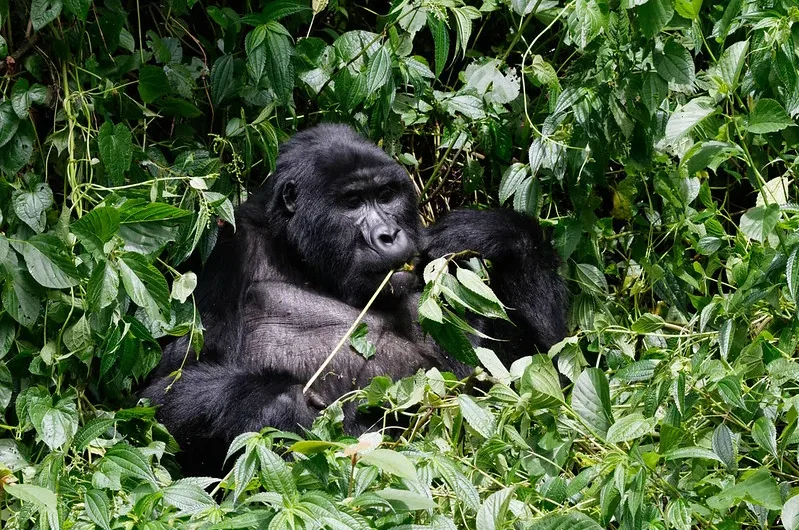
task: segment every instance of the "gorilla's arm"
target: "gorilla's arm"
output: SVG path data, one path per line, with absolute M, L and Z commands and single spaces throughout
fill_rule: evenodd
M 545 239 L 542 231 L 536 220 L 508 210 L 458 210 L 450 213 L 439 222 L 426 230 L 423 243 L 423 259 L 430 260 L 451 253 L 472 249 L 491 262 L 491 287 L 510 310 L 509 314 L 518 328 L 515 332 L 520 344 L 531 341 L 543 352 L 567 335 L 566 315 L 567 301 L 567 291 L 563 281 L 556 272 L 559 262 L 557 254 Z
M 298 425 L 310 425 L 318 412 L 307 406 L 302 387 L 290 374 L 258 373 L 247 367 L 238 367 L 229 364 L 200 363 L 184 368 L 181 377 L 169 391 L 165 390 L 173 378 L 162 377 L 153 382 L 143 393 L 154 404 L 160 404 L 159 418 L 172 432 L 180 435 L 179 443 L 190 442 L 200 443 L 204 440 L 218 438 L 228 443 L 237 435 L 249 431 L 258 431 L 265 426 L 272 426 L 283 430 L 296 431 Z

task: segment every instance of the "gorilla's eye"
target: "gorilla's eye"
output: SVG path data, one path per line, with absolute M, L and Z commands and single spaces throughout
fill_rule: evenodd
M 378 200 L 382 203 L 387 203 L 392 201 L 395 197 L 397 192 L 394 186 L 389 185 L 382 188 L 379 192 L 378 196 Z
M 342 201 L 345 207 L 352 209 L 358 208 L 362 203 L 362 199 L 360 195 L 356 193 L 349 193 L 343 197 Z

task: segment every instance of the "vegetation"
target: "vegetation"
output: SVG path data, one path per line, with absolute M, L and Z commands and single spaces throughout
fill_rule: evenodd
M 700 528 L 799 527 L 799 318 L 799 200 L 794 171 L 799 141 L 799 7 L 790 0 L 395 0 L 393 4 L 314 0 L 205 4 L 195 1 L 1 0 L 0 7 L 0 412 L 0 525 L 4 528 L 430 528 Z M 269 430 L 241 436 L 231 448 L 232 471 L 224 480 L 181 477 L 170 456 L 175 444 L 147 406 L 136 406 L 134 391 L 158 361 L 162 340 L 189 333 L 198 352 L 203 330 L 191 296 L 201 262 L 213 248 L 220 221 L 234 224 L 233 208 L 273 170 L 278 144 L 293 132 L 324 120 L 355 124 L 405 165 L 418 188 L 426 221 L 457 205 L 504 205 L 541 217 L 552 230 L 572 292 L 573 335 L 549 351 L 503 367 L 488 350 L 479 350 L 481 392 L 434 371 L 395 383 L 380 377 L 356 398 L 386 405 L 409 426 L 355 439 L 342 438 L 339 407 L 329 408 L 304 438 Z M 422 314 L 455 325 L 463 303 L 439 284 Z M 352 346 L 368 351 L 362 331 Z M 474 310 L 491 300 L 476 296 Z M 558 371 L 571 383 L 561 388 Z

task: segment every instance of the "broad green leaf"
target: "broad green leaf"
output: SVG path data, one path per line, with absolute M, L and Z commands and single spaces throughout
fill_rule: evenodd
M 107 450 L 103 460 L 114 466 L 124 475 L 146 481 L 153 486 L 157 485 L 156 479 L 152 472 L 149 462 L 138 448 L 130 446 L 123 442 L 119 442 Z
M 0 147 L 6 145 L 16 133 L 20 122 L 20 120 L 15 111 L 11 99 L 6 99 L 4 102 L 0 103 Z
M 640 413 L 636 412 L 616 420 L 609 428 L 607 432 L 606 441 L 610 443 L 628 442 L 640 438 L 653 432 L 655 427 L 656 422 L 655 418 L 646 418 Z
M 20 119 L 24 119 L 28 117 L 28 111 L 33 104 L 38 104 L 40 105 L 44 103 L 47 95 L 47 88 L 37 83 L 32 86 L 24 78 L 20 78 L 14 85 L 12 92 L 12 105 L 15 112 Z
M 576 511 L 570 511 L 564 514 L 556 513 L 550 513 L 540 518 L 536 519 L 532 525 L 529 526 L 530 530 L 603 530 L 604 527 L 583 513 Z
M 70 225 L 70 229 L 79 239 L 86 248 L 96 256 L 100 256 L 104 255 L 104 244 L 108 242 L 116 234 L 120 227 L 119 211 L 115 208 L 107 207 L 97 207 Z
M 695 69 L 693 60 L 689 51 L 675 40 L 670 40 L 665 45 L 662 52 L 655 53 L 655 66 L 658 73 L 665 80 L 679 84 L 688 85 L 693 83 L 695 76 Z
M 693 99 L 684 105 L 678 108 L 670 117 L 666 126 L 665 137 L 665 142 L 669 145 L 675 145 L 683 136 L 687 134 L 702 121 L 714 113 L 717 109 L 712 99 L 705 96 L 701 96 Z
M 23 326 L 30 328 L 35 324 L 41 311 L 41 308 L 37 284 L 32 280 L 27 271 L 21 270 L 15 266 L 12 271 L 11 281 L 5 281 L 3 286 L 2 297 L 3 306 L 6 311 L 12 318 Z
M 48 25 L 60 15 L 63 5 L 62 0 L 32 0 L 30 15 L 32 25 L 34 30 L 38 31 Z
M 150 311 L 152 315 L 157 315 L 160 311 L 167 315 L 169 311 L 169 290 L 165 279 L 162 274 L 141 255 L 136 253 L 126 252 L 121 255 L 117 265 L 126 291 L 135 304 Z
M 548 356 L 539 354 L 532 357 L 532 361 L 526 368 L 520 382 L 519 390 L 521 394 L 531 393 L 530 406 L 534 408 L 550 408 L 559 406 L 565 402 L 557 372 Z
M 12 378 L 12 375 L 6 364 L 2 361 L 0 361 L 0 412 L 4 411 L 9 404 L 11 400 L 14 387 L 14 382 Z
M 716 65 L 715 70 L 731 92 L 737 88 L 741 72 L 745 63 L 746 56 L 749 48 L 749 40 L 736 42 L 725 49 Z
M 506 487 L 489 495 L 485 500 L 478 511 L 475 520 L 477 530 L 496 530 L 505 527 L 505 522 L 509 504 L 512 498 L 514 488 L 510 487 Z
M 275 492 L 285 496 L 290 496 L 296 494 L 297 490 L 295 483 L 290 470 L 283 459 L 272 451 L 264 446 L 259 444 L 257 447 L 257 453 L 260 464 L 261 472 L 261 481 L 265 490 Z
M 787 530 L 797 530 L 799 527 L 799 495 L 794 495 L 783 505 L 780 517 L 783 527 Z
M 461 394 L 457 397 L 464 420 L 482 437 L 488 439 L 493 435 L 496 429 L 496 421 L 493 415 L 488 411 L 477 404 L 472 397 L 465 394 Z
M 25 120 L 20 123 L 16 132 L 5 145 L 0 148 L 0 170 L 8 176 L 13 177 L 29 163 L 31 158 L 36 140 L 34 129 L 31 120 Z
M 98 417 L 91 420 L 78 430 L 73 439 L 72 447 L 77 452 L 81 452 L 87 448 L 90 443 L 98 438 L 106 432 L 116 421 L 112 418 L 106 418 Z
M 92 522 L 104 530 L 111 530 L 110 522 L 111 520 L 110 509 L 110 503 L 106 494 L 104 491 L 95 489 L 86 491 L 84 498 L 84 504 L 87 515 Z
M 528 166 L 517 162 L 511 165 L 503 174 L 499 187 L 499 196 L 500 204 L 503 204 L 520 189 L 521 184 L 528 178 L 529 172 Z
M 18 191 L 13 193 L 13 201 L 14 211 L 19 219 L 36 232 L 40 233 L 44 231 L 46 224 L 45 212 L 53 205 L 53 194 L 49 186 L 45 183 L 39 183 L 30 191 Z
M 470 480 L 464 474 L 461 468 L 451 460 L 445 457 L 433 459 L 433 464 L 440 474 L 442 479 L 447 485 L 457 496 L 460 501 L 473 513 L 478 511 L 480 507 L 480 498 L 478 490 Z
M 404 455 L 395 451 L 388 449 L 377 448 L 362 455 L 360 461 L 367 464 L 373 465 L 382 471 L 403 478 L 410 480 L 417 480 L 416 470 L 414 464 Z
M 637 7 L 640 28 L 643 35 L 650 39 L 659 33 L 673 17 L 674 13 L 674 8 L 672 4 L 672 0 L 650 0 Z
M 730 470 L 735 470 L 737 466 L 737 445 L 730 429 L 725 424 L 721 424 L 713 431 L 712 442 L 713 450 L 723 464 Z
M 60 449 L 76 434 L 78 426 L 78 415 L 76 405 L 74 401 L 65 398 L 59 400 L 54 406 L 50 400 L 40 400 L 31 404 L 29 412 L 30 419 L 42 441 L 53 451 Z
M 17 246 L 24 258 L 29 273 L 42 286 L 55 289 L 68 288 L 78 284 L 80 276 L 72 258 L 69 252 L 61 241 L 56 236 L 49 234 L 42 234 L 31 237 L 29 240 L 20 242 Z
M 455 21 L 456 28 L 458 39 L 456 43 L 456 54 L 459 47 L 464 57 L 467 52 L 467 44 L 472 32 L 472 19 L 478 19 L 482 17 L 479 12 L 474 6 L 465 5 L 460 7 L 452 8 L 451 12 Z
M 151 65 L 143 65 L 139 72 L 138 92 L 142 100 L 146 103 L 151 103 L 161 96 L 170 93 L 170 87 L 169 80 L 162 67 Z
M 650 313 L 645 313 L 632 324 L 631 329 L 636 332 L 642 334 L 651 333 L 660 330 L 666 324 L 660 316 Z
M 604 296 L 608 295 L 609 287 L 603 273 L 594 265 L 581 263 L 576 266 L 575 270 L 577 278 L 581 285 L 591 292 L 597 295 Z
M 449 53 L 449 49 L 450 43 L 447 24 L 444 19 L 441 19 L 436 15 L 429 13 L 427 19 L 427 25 L 431 32 L 434 42 L 434 55 L 435 75 L 437 79 L 441 74 L 446 65 Z
M 287 31 L 278 22 L 268 22 L 267 27 L 267 32 L 265 44 L 266 48 L 266 74 L 274 91 L 284 104 L 289 103 L 294 85 L 294 67 L 291 61 L 293 51 Z
M 783 506 L 780 491 L 776 482 L 767 469 L 759 469 L 739 483 L 722 489 L 718 494 L 707 499 L 707 505 L 714 510 L 726 510 L 745 501 L 761 506 L 769 510 L 780 510 Z
M 233 79 L 234 71 L 234 63 L 232 55 L 227 54 L 218 58 L 213 64 L 210 75 L 211 94 L 214 105 L 219 105 L 222 103 L 235 92 L 236 86 Z
M 218 506 L 212 497 L 198 485 L 190 482 L 188 478 L 178 481 L 163 489 L 163 498 L 166 503 L 179 509 L 183 513 L 192 514 Z
M 84 22 L 87 20 L 88 12 L 91 6 L 92 0 L 64 0 L 64 8 L 66 12 L 71 13 Z
M 128 200 L 118 208 L 120 223 L 124 225 L 128 224 L 150 222 L 167 221 L 181 218 L 192 215 L 190 211 L 160 202 L 145 203 L 144 201 L 134 200 Z
M 777 449 L 776 432 L 776 428 L 773 421 L 765 416 L 762 416 L 754 422 L 752 429 L 752 437 L 758 445 L 776 459 L 780 458 L 779 457 Z
M 197 275 L 190 271 L 176 278 L 172 285 L 171 298 L 177 300 L 183 304 L 194 291 L 197 285 Z
M 115 185 L 123 184 L 125 174 L 130 167 L 132 159 L 132 138 L 130 130 L 125 123 L 120 123 L 115 126 L 111 121 L 106 121 L 100 128 L 97 137 L 97 141 L 101 160 L 106 170 L 109 181 Z
M 63 335 L 63 342 L 69 352 L 77 352 L 82 350 L 92 344 L 92 336 L 90 327 L 86 315 L 82 315 L 73 325 L 69 327 Z
M 274 517 L 275 511 L 270 509 L 268 510 L 255 510 L 237 515 L 215 524 L 208 529 L 211 530 L 221 530 L 244 529 L 265 528 L 269 527 L 269 523 Z
M 721 358 L 726 360 L 728 357 L 734 334 L 734 323 L 733 319 L 727 319 L 719 330 L 718 341 Z
M 692 447 L 683 447 L 672 450 L 663 455 L 665 460 L 691 459 L 695 458 L 713 460 L 723 463 L 718 455 L 711 450 L 700 447 L 690 446 Z
M 467 289 L 472 293 L 483 299 L 488 303 L 495 307 L 497 311 L 504 312 L 502 303 L 490 287 L 476 274 L 470 270 L 459 266 L 456 271 L 456 277 L 463 287 Z
M 575 383 L 572 393 L 572 408 L 591 428 L 604 437 L 613 423 L 608 382 L 604 373 L 596 368 L 588 368 L 582 372 Z
M 481 347 L 475 347 L 475 353 L 483 367 L 487 369 L 490 374 L 495 378 L 509 385 L 512 377 L 502 362 L 492 350 Z
M 794 301 L 799 301 L 799 245 L 796 245 L 790 255 L 786 264 L 786 278 L 789 291 Z
M 674 8 L 680 16 L 690 20 L 694 20 L 698 18 L 702 5 L 702 0 L 674 0 Z
M 39 509 L 55 512 L 57 508 L 57 498 L 55 493 L 50 490 L 31 484 L 22 484 L 6 483 L 4 487 L 5 492 L 21 501 L 33 504 Z
M 709 168 L 716 171 L 723 162 L 733 157 L 743 157 L 743 150 L 736 144 L 729 142 L 722 142 L 714 140 L 699 142 L 693 145 L 685 154 L 680 162 L 680 166 L 686 168 L 689 175 L 693 175 L 702 170 Z
M 367 78 L 367 92 L 371 94 L 378 92 L 389 80 L 391 73 L 391 56 L 385 44 L 378 49 L 368 62 L 366 74 Z
M 96 265 L 89 279 L 86 300 L 90 308 L 97 310 L 105 308 L 117 299 L 119 284 L 119 275 L 115 267 L 112 262 L 104 261 Z
M 391 488 L 375 491 L 376 495 L 390 502 L 393 508 L 398 512 L 407 511 L 429 510 L 436 507 L 436 503 L 427 497 L 411 491 Z
M 765 242 L 774 231 L 780 219 L 780 210 L 779 205 L 773 204 L 766 206 L 761 206 L 749 209 L 742 216 L 740 222 L 740 228 L 741 232 L 751 239 L 761 242 Z
M 747 131 L 756 134 L 763 134 L 777 132 L 791 126 L 795 125 L 795 123 L 784 109 L 780 103 L 772 99 L 764 98 L 758 100 L 748 117 L 745 127 Z

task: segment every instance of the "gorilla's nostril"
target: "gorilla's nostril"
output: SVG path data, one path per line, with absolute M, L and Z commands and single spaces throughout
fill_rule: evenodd
M 381 233 L 378 238 L 379 242 L 385 245 L 389 245 L 394 243 L 395 239 L 395 236 L 391 234 L 387 233 Z

